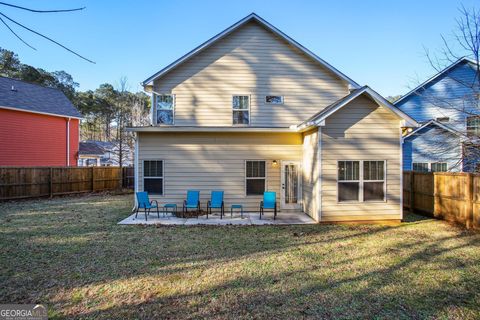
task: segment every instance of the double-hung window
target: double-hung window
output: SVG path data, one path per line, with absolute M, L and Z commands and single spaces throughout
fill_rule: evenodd
M 232 97 L 233 120 L 233 124 L 236 125 L 248 125 L 250 122 L 250 100 L 248 95 L 236 95 Z
M 466 127 L 467 135 L 470 136 L 480 136 L 480 116 L 468 116 L 466 120 Z
M 259 161 L 257 160 L 253 161 L 247 160 L 246 163 L 245 173 L 246 185 L 246 195 L 262 195 L 266 188 L 266 161 Z
M 154 98 L 155 100 L 156 122 L 157 124 L 174 125 L 174 95 L 159 95 L 155 94 Z
M 150 194 L 159 195 L 164 195 L 164 164 L 162 160 L 144 160 L 143 165 L 144 190 Z
M 338 202 L 350 202 L 385 201 L 385 161 L 368 161 L 358 160 L 356 161 L 338 161 Z
M 363 193 L 364 201 L 383 201 L 385 198 L 385 174 L 384 170 L 385 162 L 383 161 L 363 161 Z
M 353 201 L 359 201 L 360 197 L 360 161 L 338 161 L 338 202 Z

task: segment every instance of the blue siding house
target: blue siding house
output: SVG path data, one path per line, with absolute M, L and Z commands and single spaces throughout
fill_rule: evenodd
M 478 77 L 477 64 L 468 58 L 462 58 L 423 83 L 402 97 L 394 103 L 398 108 L 409 115 L 423 125 L 404 136 L 403 153 L 403 169 L 419 171 L 449 171 L 453 172 L 468 171 L 477 171 L 480 160 L 477 144 L 473 143 L 471 136 L 480 136 L 480 115 Z

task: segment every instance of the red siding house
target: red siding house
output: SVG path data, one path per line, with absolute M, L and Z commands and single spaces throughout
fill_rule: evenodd
M 28 83 L 0 76 L 0 166 L 76 166 L 78 157 L 79 139 L 79 123 L 81 115 L 65 95 L 59 90 Z

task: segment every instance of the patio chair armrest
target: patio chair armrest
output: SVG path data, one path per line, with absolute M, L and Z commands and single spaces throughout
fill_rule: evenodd
M 154 202 L 157 208 L 158 207 L 158 203 L 157 200 L 151 200 L 150 203 L 151 206 Z
M 263 203 L 264 205 L 263 201 L 264 200 L 260 201 L 260 207 L 263 207 Z
M 211 204 L 211 202 L 209 199 L 207 202 L 207 208 L 209 208 Z

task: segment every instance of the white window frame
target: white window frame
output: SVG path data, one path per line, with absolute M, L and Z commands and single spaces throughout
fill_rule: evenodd
M 174 94 L 164 93 L 157 93 L 153 92 L 154 97 L 153 99 L 154 107 L 153 105 L 154 111 L 154 122 L 156 126 L 162 125 L 166 126 L 171 125 L 175 125 L 175 116 L 176 102 L 176 98 Z M 171 96 L 172 98 L 172 123 L 170 124 L 162 124 L 158 123 L 158 119 L 157 114 L 158 111 L 157 106 L 157 97 L 159 96 Z M 162 110 L 166 110 L 170 111 L 170 109 L 159 109 Z
M 282 95 L 266 95 L 265 98 L 265 104 L 276 105 L 283 105 L 284 103 L 284 96 Z M 271 97 L 272 96 L 281 97 L 281 101 L 280 103 L 268 102 L 267 101 L 267 97 Z
M 247 180 L 258 180 L 263 179 L 264 181 L 264 192 L 267 191 L 267 170 L 268 172 L 267 164 L 267 160 L 261 159 L 249 159 L 244 161 L 244 192 L 246 197 L 257 197 L 262 196 L 263 198 L 263 195 L 250 194 L 247 194 Z M 264 162 L 265 166 L 265 176 L 263 177 L 247 177 L 247 162 L 254 162 L 252 161 L 259 162 Z
M 232 125 L 235 126 L 250 126 L 251 122 L 251 95 L 249 94 L 233 94 L 231 98 L 232 118 Z M 233 98 L 239 96 L 244 96 L 248 97 L 248 108 L 246 109 L 234 109 L 233 104 Z M 247 111 L 248 113 L 248 123 L 246 124 L 237 124 L 233 123 L 234 121 L 234 112 L 237 111 Z
M 414 168 L 414 164 L 427 164 L 427 172 L 430 172 L 430 163 L 428 162 L 416 162 L 412 161 L 411 171 L 420 172 L 425 172 L 423 171 L 415 171 Z
M 162 195 L 157 193 L 151 195 L 157 196 L 161 196 L 161 197 L 165 196 L 165 160 L 161 159 L 146 159 L 142 161 L 142 167 L 143 187 L 143 191 L 145 191 L 145 179 L 162 179 Z M 150 176 L 146 177 L 145 174 L 145 162 L 147 161 L 161 161 L 162 163 L 162 176 Z
M 348 205 L 354 203 L 382 203 L 387 202 L 387 160 L 377 159 L 367 159 L 363 160 L 353 159 L 342 159 L 337 161 L 336 171 L 337 187 L 336 191 L 337 193 L 337 204 L 343 205 L 344 204 Z M 370 162 L 369 161 L 384 162 L 384 180 L 364 180 L 364 162 Z M 359 200 L 343 201 L 339 201 L 339 183 L 341 182 L 346 183 L 350 182 L 354 183 L 355 182 L 359 182 Z M 359 162 L 359 180 L 340 180 L 339 177 L 339 170 L 338 170 L 340 162 Z M 364 182 L 383 182 L 383 190 L 384 196 L 383 200 L 364 200 Z
M 467 136 L 472 137 L 476 137 L 480 136 L 480 115 L 474 115 L 470 116 L 466 116 L 465 119 L 465 124 L 466 132 Z M 479 126 L 477 127 L 473 127 L 468 125 L 469 118 L 476 118 L 479 123 Z M 469 128 L 476 128 L 476 133 L 470 133 Z
M 446 162 L 432 162 L 428 165 L 430 165 L 430 172 L 448 172 L 448 163 Z M 446 170 L 444 171 L 433 171 L 432 166 L 436 164 L 441 165 L 445 164 Z

